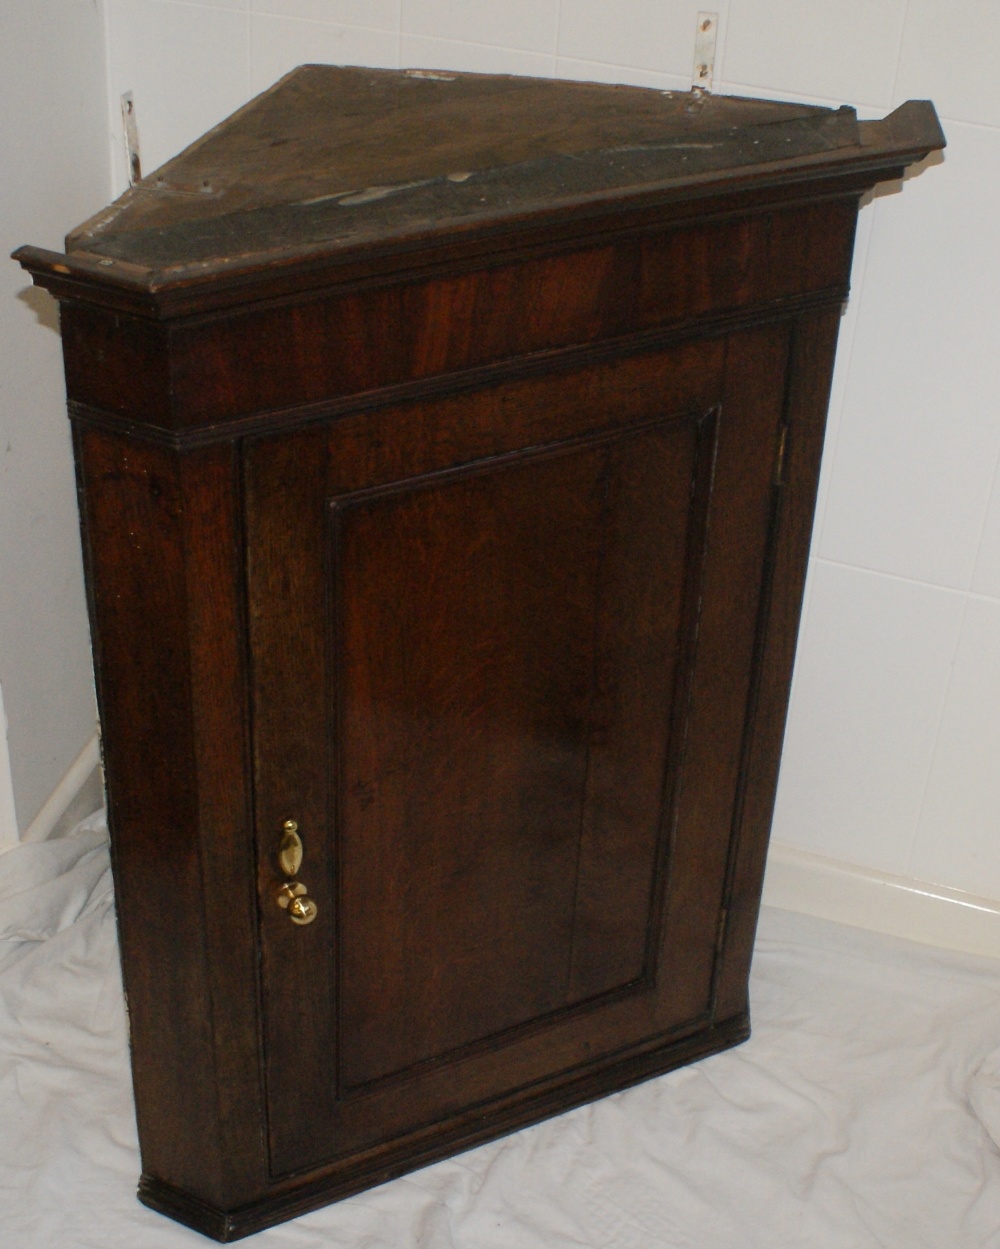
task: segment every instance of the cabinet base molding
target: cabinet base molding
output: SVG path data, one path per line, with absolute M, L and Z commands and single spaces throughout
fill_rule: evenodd
M 434 1129 L 422 1147 L 410 1136 L 372 1154 L 368 1163 L 360 1165 L 355 1161 L 284 1182 L 263 1199 L 231 1210 L 217 1208 L 153 1176 L 142 1174 L 137 1193 L 142 1203 L 222 1243 L 232 1242 L 505 1135 L 737 1045 L 750 1038 L 750 1013 L 745 1011 L 718 1024 L 650 1050 L 543 1089 L 518 1096 L 500 1107 L 486 1106 L 442 1130 Z

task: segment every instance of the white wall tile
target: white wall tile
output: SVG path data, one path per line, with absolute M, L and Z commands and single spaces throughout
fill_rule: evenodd
M 715 93 L 747 98 L 764 99 L 781 102 L 814 104 L 821 107 L 838 108 L 848 103 L 854 108 L 859 120 L 881 120 L 887 115 L 887 107 L 883 105 L 874 105 L 863 102 L 846 101 L 842 95 L 827 96 L 802 90 L 789 91 L 770 85 L 750 85 L 737 81 L 732 81 L 716 75 L 714 86 Z
M 774 826 L 774 839 L 798 848 L 900 875 L 906 873 L 961 622 L 963 595 L 818 561 L 812 571 L 808 610 L 801 636 L 783 757 Z
M 552 77 L 555 73 L 555 57 L 516 49 L 404 34 L 400 41 L 400 65 L 407 68 L 449 69 L 461 72 L 519 74 Z
M 555 54 L 559 0 L 506 0 L 502 3 L 471 2 L 467 0 L 402 0 L 401 28 L 405 34 L 419 35 L 470 43 L 492 45 L 546 54 Z
M 1000 5 L 992 0 L 910 0 L 905 26 L 895 94 L 897 102 L 912 98 L 932 98 L 942 117 L 1000 125 L 1000 75 L 997 70 L 1000 57 Z
M 996 253 L 996 205 L 1000 200 L 1000 132 L 956 123 L 950 127 L 950 145 L 944 163 L 908 180 L 901 194 L 887 194 L 878 199 L 838 440 L 830 472 L 829 491 L 819 549 L 824 557 L 950 587 L 969 587 L 1000 442 L 1000 386 L 995 360 L 1000 334 L 1000 284 L 992 258 Z
M 247 0 L 253 13 L 284 17 L 295 17 L 331 23 L 397 31 L 399 26 L 400 0 Z
M 839 100 L 850 103 L 889 104 L 901 40 L 906 0 L 763 0 L 730 0 L 728 27 L 719 75 L 728 81 Z
M 701 3 L 697 0 L 674 0 L 670 4 L 659 0 L 619 0 L 615 4 L 604 0 L 561 0 L 558 50 L 560 57 L 645 69 L 680 76 L 690 85 L 694 56 L 694 44 L 698 11 L 703 8 L 720 14 L 720 44 L 725 35 L 724 22 L 727 0 L 711 4 Z
M 111 0 L 111 85 L 112 103 L 128 90 L 133 91 L 144 174 L 151 172 L 243 104 L 249 96 L 248 49 L 249 15 L 245 12 L 163 0 Z M 124 185 L 124 158 L 116 153 L 120 163 L 119 178 Z
M 813 549 L 818 553 L 830 481 L 839 435 L 841 419 L 850 371 L 850 362 L 856 333 L 860 300 L 875 214 L 873 205 L 869 203 L 859 210 L 850 283 L 851 294 L 842 312 L 839 329 L 837 350 L 828 411 L 825 446 L 821 467 L 814 524 Z
M 311 63 L 397 67 L 398 37 L 394 32 L 288 18 L 273 17 L 261 14 L 253 16 L 251 39 L 251 85 L 253 94 L 261 92 L 298 65 Z
M 251 0 L 151 0 L 152 3 L 183 3 L 198 6 L 229 9 L 244 11 L 249 11 L 251 4 Z
M 972 582 L 973 592 L 1000 599 L 1000 463 L 995 470 L 990 498 L 977 556 Z
M 26 829 L 92 733 L 96 716 L 72 461 L 55 301 L 9 259 L 0 268 L 0 673 L 10 734 L 0 749 L 0 821 L 9 840 L 12 797 L 21 830 Z M 61 250 L 64 233 L 107 204 L 110 184 L 103 16 L 91 3 L 60 0 L 14 1 L 0 5 L 0 256 L 25 243 Z
M 609 83 L 685 92 L 690 88 L 690 75 L 684 77 L 631 67 L 559 57 L 556 64 L 556 77 L 576 81 Z
M 908 875 L 993 898 L 1000 898 L 1000 707 L 1000 603 L 972 598 L 968 603 L 959 646 Z

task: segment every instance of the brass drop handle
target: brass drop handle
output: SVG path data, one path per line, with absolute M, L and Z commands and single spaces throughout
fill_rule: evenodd
M 283 826 L 283 834 L 278 853 L 278 861 L 281 869 L 290 879 L 278 889 L 276 899 L 280 908 L 287 910 L 293 923 L 302 926 L 310 924 L 317 917 L 318 909 L 314 901 L 307 896 L 307 887 L 296 879 L 303 857 L 303 845 L 298 833 L 297 821 L 287 819 Z

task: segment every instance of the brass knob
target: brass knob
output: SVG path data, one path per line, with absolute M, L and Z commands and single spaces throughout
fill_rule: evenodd
M 318 909 L 314 901 L 307 896 L 307 887 L 302 883 L 295 880 L 282 885 L 277 892 L 277 902 L 280 907 L 287 910 L 293 923 L 302 926 L 309 924 L 317 917 Z

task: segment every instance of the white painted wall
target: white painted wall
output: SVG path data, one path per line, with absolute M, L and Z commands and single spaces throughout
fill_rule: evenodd
M 995 363 L 1000 335 L 1000 279 L 995 221 L 1000 192 L 1000 7 L 975 0 L 531 0 L 160 0 L 109 0 L 110 114 L 123 90 L 133 90 L 147 173 L 293 65 L 307 61 L 426 66 L 600 79 L 683 89 L 689 81 L 696 13 L 703 6 L 721 14 L 715 90 L 856 105 L 862 117 L 878 116 L 910 96 L 935 98 L 951 144 L 945 159 L 910 179 L 903 195 L 888 187 L 863 210 L 851 302 L 843 324 L 827 454 L 775 827 L 778 845 L 908 879 L 913 877 L 1000 900 L 1000 563 L 1000 377 Z M 116 185 L 125 186 L 125 162 L 117 154 Z
M 94 0 L 0 0 L 0 678 L 8 722 L 9 772 L 0 748 L 0 802 L 9 823 L 11 794 L 22 834 L 30 826 L 95 733 L 95 711 L 73 477 L 55 303 L 5 257 L 14 247 L 27 242 L 59 248 L 64 231 L 105 203 L 110 181 L 104 14 Z M 12 840 L 10 828 L 1 839 Z

